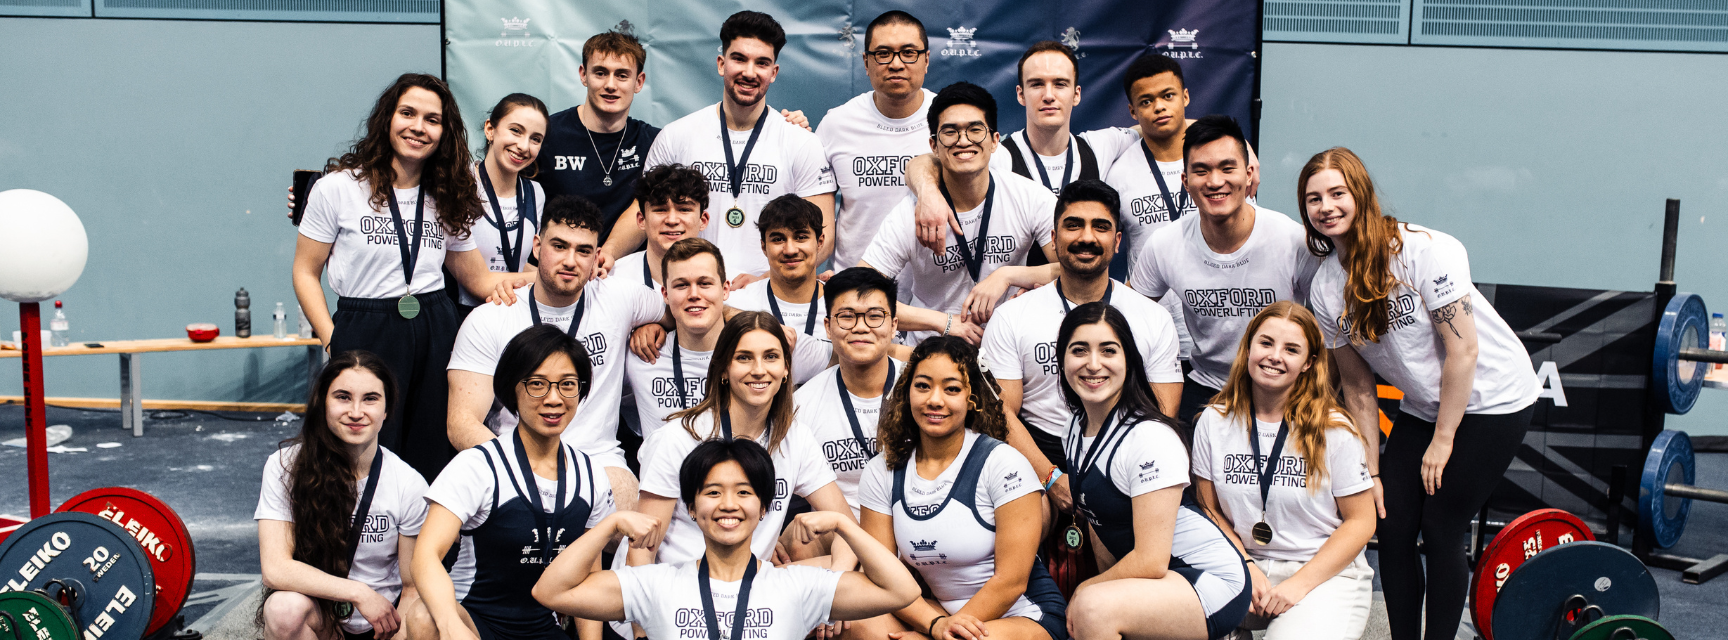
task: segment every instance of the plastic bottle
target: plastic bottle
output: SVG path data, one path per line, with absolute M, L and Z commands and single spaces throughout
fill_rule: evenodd
M 297 306 L 299 313 L 298 333 L 297 336 L 301 339 L 305 339 L 313 337 L 313 329 L 303 309 Z
M 287 323 L 284 303 L 278 302 L 273 313 L 273 337 L 278 340 L 284 340 L 287 336 Z
M 55 313 L 50 323 L 51 333 L 51 346 L 58 347 L 64 347 L 69 345 L 69 322 L 64 312 L 61 300 L 55 300 Z
M 235 298 L 236 311 L 235 316 L 235 336 L 241 338 L 249 338 L 251 334 L 250 296 L 245 289 L 241 288 L 237 292 Z
M 1728 350 L 1728 321 L 1722 313 L 1713 313 L 1709 325 L 1709 348 L 1718 351 Z M 1717 381 L 1728 381 L 1728 365 L 1718 364 L 1711 364 L 1711 368 L 1707 375 L 1707 379 Z

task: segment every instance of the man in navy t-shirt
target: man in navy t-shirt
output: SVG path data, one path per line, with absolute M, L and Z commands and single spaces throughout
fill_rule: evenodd
M 587 93 L 585 103 L 556 113 L 549 120 L 547 134 L 537 160 L 538 180 L 545 190 L 548 200 L 566 194 L 579 195 L 601 208 L 603 228 L 600 234 L 604 264 L 635 251 L 642 244 L 642 234 L 635 224 L 635 185 L 642 172 L 644 158 L 661 130 L 628 115 L 635 96 L 645 85 L 645 50 L 633 34 L 610 30 L 587 39 L 579 72 Z

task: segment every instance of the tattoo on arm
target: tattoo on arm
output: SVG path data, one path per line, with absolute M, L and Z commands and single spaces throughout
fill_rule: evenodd
M 1460 315 L 1467 316 L 1473 316 L 1471 298 L 1467 296 L 1451 304 L 1431 312 L 1432 323 L 1437 326 L 1443 323 L 1454 333 L 1455 337 L 1462 337 L 1454 323 L 1454 319 Z

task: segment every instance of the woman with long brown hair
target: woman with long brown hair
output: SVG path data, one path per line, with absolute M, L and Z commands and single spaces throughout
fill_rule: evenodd
M 1471 572 L 1464 552 L 1470 522 L 1502 478 L 1529 427 L 1539 388 L 1526 348 L 1474 286 L 1465 247 L 1452 236 L 1385 215 L 1366 167 L 1352 151 L 1339 146 L 1314 155 L 1303 168 L 1297 180 L 1309 250 L 1324 260 L 1311 285 L 1310 302 L 1338 368 L 1345 404 L 1368 445 L 1367 468 L 1380 480 L 1375 490 L 1379 513 L 1379 555 L 1392 638 L 1410 640 L 1422 636 L 1424 600 L 1427 607 L 1426 638 L 1451 638 L 1460 620 Z M 1382 454 L 1379 449 L 1376 373 L 1404 393 L 1400 413 Z M 1424 542 L 1426 562 L 1416 552 L 1418 535 Z
M 1135 336 L 1123 312 L 1101 301 L 1078 306 L 1065 317 L 1058 331 L 1057 348 L 1064 397 L 1075 414 L 1063 446 L 1074 475 L 1072 483 L 1080 522 L 1062 534 L 1078 543 L 1087 534 L 1095 537 L 1094 551 L 1101 573 L 1077 586 L 1068 614 L 1070 631 L 1076 640 L 1112 640 L 1217 639 L 1230 634 L 1247 612 L 1251 595 L 1243 559 L 1218 526 L 1195 505 L 1182 500 L 1189 481 L 1189 452 L 1175 421 L 1160 412 L 1150 390 Z
M 815 511 L 834 511 L 852 520 L 852 512 L 821 450 L 807 430 L 792 430 L 794 407 L 790 347 L 781 324 L 767 312 L 739 312 L 725 323 L 708 366 L 705 395 L 701 402 L 670 417 L 668 424 L 647 437 L 640 450 L 641 469 L 639 511 L 660 521 L 662 538 L 655 547 L 629 550 L 630 566 L 654 563 L 678 564 L 699 559 L 704 551 L 703 535 L 680 498 L 681 488 L 679 470 L 685 457 L 704 440 L 741 438 L 757 441 L 771 455 L 777 480 L 770 496 L 771 507 L 763 514 L 752 542 L 757 557 L 770 558 L 785 521 L 791 496 L 803 496 Z M 854 554 L 844 544 L 835 544 L 831 558 L 821 559 L 821 564 L 840 571 L 851 570 L 856 563 Z
M 393 375 L 379 358 L 363 350 L 341 352 L 324 367 L 311 391 L 301 433 L 269 457 L 265 465 L 261 493 L 255 517 L 258 522 L 262 579 L 269 592 L 259 610 L 264 636 L 270 640 L 328 640 L 344 638 L 394 638 L 402 628 L 400 610 L 418 599 L 408 563 L 427 510 L 422 497 L 428 485 L 418 473 L 377 441 L 380 428 L 400 398 Z
M 976 349 L 956 336 L 928 338 L 913 351 L 903 375 L 884 405 L 877 432 L 881 454 L 867 464 L 858 487 L 864 529 L 914 569 L 932 594 L 874 622 L 880 629 L 854 627 L 860 637 L 879 638 L 888 633 L 906 632 L 900 637 L 936 640 L 981 640 L 986 635 L 1003 640 L 1067 640 L 1064 597 L 1036 554 L 1043 530 L 1043 493 L 1030 462 L 1006 442 L 1007 424 L 997 385 L 979 364 Z
M 352 349 L 367 349 L 383 360 L 401 383 L 403 401 L 384 426 L 380 440 L 428 478 L 434 477 L 454 453 L 445 433 L 448 393 L 445 370 L 459 325 L 453 302 L 443 291 L 445 265 L 467 291 L 485 297 L 502 283 L 528 284 L 524 274 L 489 273 L 469 234 L 482 213 L 462 119 L 448 87 L 437 77 L 411 73 L 402 75 L 381 94 L 366 121 L 365 134 L 336 162 L 336 171 L 313 184 L 300 226 L 293 267 L 293 284 L 298 301 L 327 351 L 336 354 Z M 320 280 L 328 264 L 331 287 L 339 297 L 336 313 L 330 312 Z
M 1266 628 L 1266 639 L 1358 639 L 1365 628 L 1372 601 L 1372 574 L 1363 551 L 1375 528 L 1375 512 L 1364 444 L 1334 395 L 1318 322 L 1308 310 L 1288 300 L 1269 305 L 1250 321 L 1222 391 L 1196 420 L 1192 457 L 1197 499 L 1247 558 L 1254 597 L 1246 628 Z

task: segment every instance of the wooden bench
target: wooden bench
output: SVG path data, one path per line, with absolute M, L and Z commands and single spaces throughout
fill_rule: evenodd
M 131 431 L 134 436 L 143 436 L 143 411 L 141 367 L 141 354 L 167 352 L 286 347 L 303 347 L 306 352 L 308 384 L 314 381 L 325 359 L 320 341 L 314 338 L 302 338 L 291 333 L 287 338 L 279 340 L 269 335 L 246 338 L 223 336 L 209 342 L 198 343 L 185 338 L 110 341 L 100 342 L 100 347 L 90 347 L 83 343 L 62 347 L 48 347 L 43 350 L 43 357 L 119 354 L 120 404 L 123 428 Z M 0 350 L 0 359 L 21 358 L 23 352 L 13 349 Z

